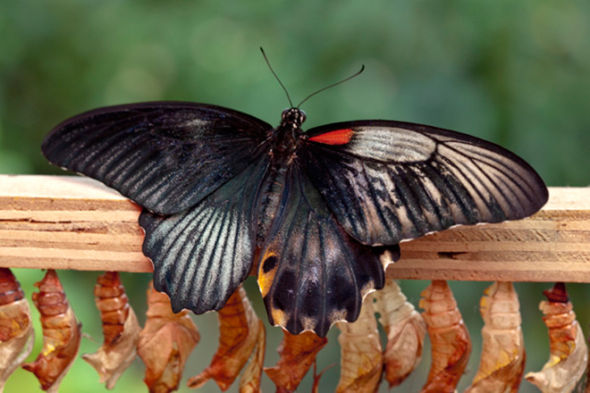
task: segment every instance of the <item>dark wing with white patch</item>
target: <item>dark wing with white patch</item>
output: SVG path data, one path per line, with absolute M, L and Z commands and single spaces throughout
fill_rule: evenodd
M 199 314 L 211 310 L 217 310 L 224 306 L 226 301 L 248 274 L 250 270 L 254 251 L 255 229 L 254 211 L 259 194 L 261 184 L 268 167 L 268 158 L 264 158 L 253 164 L 187 211 L 169 217 L 159 216 L 144 209 L 139 221 L 146 233 L 143 248 L 144 254 L 153 260 L 154 268 L 154 283 L 157 290 L 166 292 L 170 296 L 173 308 L 176 312 L 185 307 Z
M 384 281 L 384 270 L 379 258 L 382 249 L 362 245 L 349 236 L 339 224 L 298 164 L 294 162 L 287 170 L 280 207 L 262 250 L 259 266 L 258 281 L 271 323 L 285 328 L 294 335 L 304 330 L 311 330 L 323 337 L 332 323 L 342 320 L 353 321 L 358 317 L 363 297 L 369 290 L 382 288 Z
M 153 102 L 102 108 L 81 114 L 58 125 L 46 138 L 42 146 L 42 151 L 49 161 L 64 168 L 84 174 L 99 180 L 152 211 L 166 215 L 180 212 L 195 204 L 240 172 L 259 157 L 262 151 L 261 147 L 272 130 L 270 125 L 251 116 L 232 110 L 211 105 L 177 102 Z
M 458 224 L 473 224 L 481 222 L 497 222 L 529 216 L 541 208 L 548 199 L 547 188 L 537 173 L 523 160 L 514 154 L 492 143 L 460 133 L 416 124 L 388 121 L 359 121 L 327 125 L 309 130 L 307 140 L 297 153 L 309 177 L 341 224 L 349 234 L 366 245 L 394 244 Z

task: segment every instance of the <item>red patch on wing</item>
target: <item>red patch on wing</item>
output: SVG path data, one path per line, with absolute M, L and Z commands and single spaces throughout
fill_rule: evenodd
M 354 132 L 352 129 L 339 129 L 341 130 L 336 130 L 317 135 L 308 139 L 311 141 L 331 145 L 340 145 L 349 143 Z

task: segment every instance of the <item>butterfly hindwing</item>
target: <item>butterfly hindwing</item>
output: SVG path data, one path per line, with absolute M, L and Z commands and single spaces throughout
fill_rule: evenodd
M 280 207 L 261 253 L 258 278 L 259 286 L 265 302 L 271 323 L 283 326 L 292 333 L 298 333 L 304 330 L 312 330 L 323 337 L 333 322 L 344 320 L 352 321 L 357 318 L 364 295 L 373 289 L 382 288 L 384 281 L 383 266 L 379 259 L 380 250 L 360 244 L 349 236 L 337 222 L 320 195 L 296 162 L 287 169 Z
M 198 313 L 221 308 L 229 297 L 246 277 L 251 268 L 255 237 L 253 214 L 259 194 L 261 181 L 268 167 L 268 160 L 265 158 L 247 168 L 192 208 L 182 213 L 167 217 L 158 215 L 145 210 L 140 217 L 140 223 L 146 233 L 143 249 L 144 254 L 152 259 L 154 266 L 154 281 L 156 289 L 168 293 L 175 311 L 186 307 Z
M 355 238 L 367 245 L 394 244 L 458 224 L 472 224 L 482 222 L 495 222 L 526 217 L 539 209 L 547 201 L 547 190 L 542 180 L 528 164 L 512 153 L 492 143 L 460 133 L 416 124 L 388 121 L 357 121 L 326 125 L 309 130 L 307 142 L 298 152 L 307 173 L 342 226 Z
M 194 205 L 256 160 L 262 152 L 261 147 L 272 129 L 270 125 L 251 116 L 232 110 L 210 105 L 178 102 L 152 102 L 102 108 L 81 114 L 58 125 L 46 138 L 42 147 L 43 153 L 52 163 L 97 179 L 154 212 L 168 215 L 178 213 Z

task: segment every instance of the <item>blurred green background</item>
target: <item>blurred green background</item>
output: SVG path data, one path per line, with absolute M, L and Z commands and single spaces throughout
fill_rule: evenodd
M 276 125 L 287 101 L 257 50 L 262 46 L 296 102 L 312 91 L 352 73 L 365 63 L 367 69 L 361 77 L 316 96 L 305 104 L 307 128 L 329 122 L 368 118 L 405 120 L 454 129 L 494 141 L 514 151 L 531 163 L 550 186 L 588 186 L 590 179 L 590 1 L 555 2 L 534 0 L 456 1 L 419 0 L 411 2 L 384 0 L 361 1 L 273 0 L 243 1 L 52 1 L 0 1 L 0 173 L 61 173 L 47 164 L 38 149 L 45 134 L 61 120 L 90 108 L 129 102 L 166 99 L 205 102 L 242 110 Z M 548 355 L 547 335 L 537 305 L 549 284 L 517 284 L 523 310 L 523 327 L 527 349 L 527 371 L 540 369 Z M 65 271 L 60 273 L 71 302 L 89 337 L 83 340 L 82 353 L 94 352 L 103 340 L 91 290 L 98 273 Z M 488 283 L 451 283 L 475 344 L 470 363 L 459 387 L 461 391 L 471 382 L 479 361 L 480 320 L 477 301 Z M 218 342 L 215 314 L 194 317 L 203 337 L 185 371 L 185 377 L 199 373 L 209 362 Z M 79 359 L 64 380 L 60 392 L 104 392 L 93 369 Z M 124 282 L 141 321 L 148 275 L 123 274 Z M 587 285 L 571 285 L 569 289 L 582 326 L 588 331 L 590 320 L 590 297 Z M 137 360 L 121 379 L 114 392 L 143 392 L 143 365 Z M 40 392 L 34 376 L 19 369 L 8 381 L 6 392 Z M 430 361 L 428 345 L 420 368 L 395 392 L 417 392 L 424 382 Z M 318 369 L 339 361 L 337 330 L 329 334 L 330 344 L 319 354 Z M 43 276 L 41 271 L 15 270 L 29 299 L 35 282 Z M 277 328 L 269 331 L 266 365 L 274 365 L 281 334 Z M 402 286 L 415 305 L 427 281 L 402 282 Z M 319 390 L 332 391 L 339 377 L 338 366 L 326 371 Z M 245 284 L 260 316 L 267 320 L 254 281 Z M 31 358 L 37 355 L 42 340 L 37 324 L 37 343 Z M 309 391 L 312 379 L 308 376 L 298 391 Z M 210 381 L 201 391 L 218 392 L 218 388 Z M 524 381 L 519 392 L 538 391 Z M 263 391 L 275 390 L 265 376 Z

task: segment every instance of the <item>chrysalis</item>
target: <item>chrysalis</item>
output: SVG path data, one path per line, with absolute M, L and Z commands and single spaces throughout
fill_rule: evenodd
M 464 393 L 486 393 L 490 392 L 509 393 L 517 393 L 525 367 L 525 352 L 518 298 L 511 282 L 496 282 L 485 290 L 485 294 L 480 301 L 480 311 L 485 324 L 482 330 L 482 350 L 479 368 L 470 387 Z
M 265 373 L 276 385 L 277 391 L 286 392 L 294 392 L 315 360 L 318 353 L 327 343 L 327 339 L 319 336 L 312 332 L 306 332 L 296 335 L 291 334 L 287 330 L 283 330 L 284 335 L 281 343 L 278 349 L 280 356 L 278 363 L 274 366 L 269 368 L 264 368 Z
M 186 309 L 177 313 L 172 312 L 169 296 L 155 290 L 150 281 L 147 297 L 148 309 L 146 314 L 147 318 L 145 326 L 140 335 L 137 350 L 138 354 L 146 365 L 146 374 L 144 380 L 149 389 L 150 393 L 167 393 L 177 390 L 187 358 L 200 339 L 199 333 L 196 326 L 191 319 Z
M 372 296 L 368 296 L 363 303 L 359 318 L 354 323 L 341 323 L 337 325 L 341 332 L 338 338 L 341 349 L 341 362 L 340 379 L 336 389 L 336 393 L 374 392 L 378 389 L 383 370 L 383 360 L 381 343 L 374 313 Z
M 423 316 L 426 323 L 431 344 L 432 362 L 426 385 L 422 388 L 422 393 L 453 393 L 464 371 L 468 361 L 471 349 L 470 337 L 452 293 L 446 281 L 442 280 L 435 280 L 421 293 L 420 307 L 424 309 Z
M 95 301 L 101 315 L 102 327 L 104 338 L 104 343 L 96 353 L 83 355 L 83 359 L 92 365 L 100 375 L 100 382 L 106 382 L 107 389 L 112 389 L 120 376 L 134 360 L 136 356 L 136 348 L 141 328 L 138 323 L 135 313 L 130 306 L 118 273 L 114 272 L 107 272 L 98 277 L 94 291 Z
M 202 373 L 189 379 L 188 386 L 192 388 L 198 388 L 212 378 L 223 392 L 227 390 L 233 383 L 253 352 L 260 339 L 260 330 L 264 330 L 264 325 L 257 317 L 249 302 L 244 289 L 240 286 L 229 299 L 225 306 L 218 312 L 218 316 L 220 329 L 219 346 L 209 366 Z M 258 375 L 258 382 L 261 376 Z
M 32 350 L 34 338 L 34 332 L 28 303 L 20 286 L 9 268 L 0 268 L 0 393 L 4 391 L 4 385 L 9 376 L 21 365 Z
M 587 365 L 588 353 L 586 342 L 581 328 L 573 311 L 573 307 L 568 297 L 564 283 L 556 283 L 552 289 L 543 291 L 548 300 L 541 301 L 539 307 L 543 314 L 543 320 L 548 328 L 550 348 L 550 358 L 539 372 L 530 372 L 526 374 L 525 379 L 534 384 L 544 393 L 571 393 L 583 375 Z
M 266 344 L 266 331 L 263 322 L 259 320 L 259 326 L 256 347 L 254 354 L 244 371 L 240 379 L 239 388 L 239 393 L 259 393 L 264 363 Z
M 50 393 L 58 392 L 59 384 L 72 364 L 78 352 L 81 335 L 81 326 L 76 319 L 73 311 L 68 302 L 62 286 L 55 271 L 50 268 L 42 280 L 34 285 L 39 288 L 39 292 L 33 293 L 32 299 L 40 313 L 43 332 L 43 347 L 35 362 L 23 364 L 23 368 L 34 373 L 41 384 L 42 389 Z
M 385 376 L 390 388 L 401 384 L 420 362 L 422 353 L 424 339 L 426 332 L 426 325 L 422 317 L 407 300 L 395 280 L 388 280 L 384 288 L 374 293 L 375 303 L 375 310 L 380 313 L 379 321 L 384 328 L 387 335 L 387 344 L 384 352 Z

